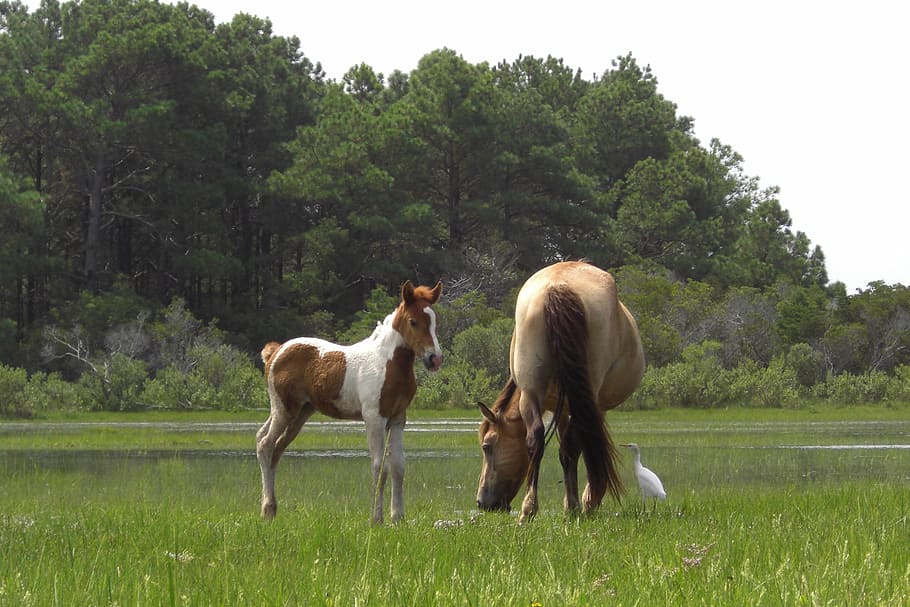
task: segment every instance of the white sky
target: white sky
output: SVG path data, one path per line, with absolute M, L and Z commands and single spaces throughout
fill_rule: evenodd
M 758 177 L 763 187 L 780 186 L 780 204 L 790 212 L 794 226 L 825 251 L 829 279 L 846 283 L 849 294 L 875 280 L 910 285 L 910 197 L 905 186 L 910 158 L 910 124 L 908 7 L 898 0 L 854 2 L 803 0 L 738 2 L 729 0 L 654 1 L 564 0 L 544 3 L 533 0 L 463 0 L 443 3 L 423 0 L 293 2 L 289 0 L 193 0 L 224 22 L 240 11 L 269 18 L 277 35 L 298 35 L 304 55 L 323 66 L 330 78 L 339 79 L 351 66 L 364 62 L 387 76 L 396 68 L 409 73 L 425 53 L 446 46 L 472 63 L 514 61 L 519 55 L 556 56 L 589 79 L 611 67 L 611 60 L 630 51 L 641 66 L 650 65 L 659 82 L 658 91 L 678 106 L 678 114 L 694 117 L 696 134 L 705 146 L 715 137 L 742 154 L 747 175 Z

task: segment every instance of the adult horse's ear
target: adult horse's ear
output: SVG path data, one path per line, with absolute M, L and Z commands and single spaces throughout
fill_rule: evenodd
M 495 413 L 491 410 L 483 403 L 478 401 L 477 404 L 480 410 L 484 417 L 492 423 L 496 423 L 496 417 Z
M 412 304 L 414 301 L 414 288 L 410 280 L 406 280 L 404 284 L 402 285 L 401 296 L 403 302 L 408 305 Z
M 430 291 L 431 297 L 430 301 L 431 305 L 436 303 L 439 299 L 441 295 L 442 290 L 442 286 L 441 281 L 438 281 L 434 288 Z

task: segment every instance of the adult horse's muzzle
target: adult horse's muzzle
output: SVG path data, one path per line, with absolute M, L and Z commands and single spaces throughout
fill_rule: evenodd
M 478 490 L 476 502 L 479 510 L 490 511 L 508 512 L 511 510 L 510 501 L 503 495 L 499 494 L 495 491 L 491 491 L 489 487 L 482 483 Z
M 491 502 L 486 502 L 481 499 L 477 499 L 477 505 L 479 510 L 491 512 L 511 512 L 511 507 L 509 503 L 503 501 Z

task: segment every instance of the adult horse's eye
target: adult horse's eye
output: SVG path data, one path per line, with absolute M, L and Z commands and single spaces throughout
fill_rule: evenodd
M 482 444 L 482 449 L 484 453 L 489 454 L 492 452 L 492 445 L 489 443 L 486 443 Z
M 409 321 L 410 326 L 412 327 L 416 327 L 417 325 L 417 320 L 414 318 L 410 318 Z

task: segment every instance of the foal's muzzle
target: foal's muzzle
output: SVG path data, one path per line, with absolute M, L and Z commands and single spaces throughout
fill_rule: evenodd
M 434 372 L 438 370 L 441 366 L 443 361 L 443 355 L 441 354 L 429 353 L 423 357 L 423 361 L 426 369 Z

